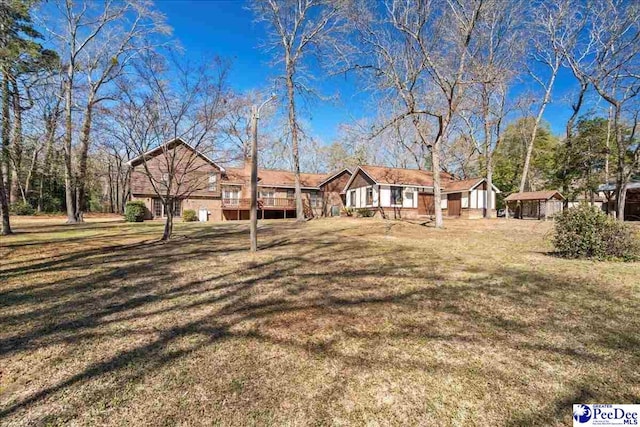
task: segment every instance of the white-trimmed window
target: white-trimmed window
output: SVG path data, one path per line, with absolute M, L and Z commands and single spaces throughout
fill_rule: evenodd
M 392 186 L 390 190 L 391 192 L 391 205 L 402 205 L 403 201 L 403 187 L 393 186 Z
M 224 188 L 223 191 L 223 204 L 228 205 L 238 205 L 240 196 L 240 190 L 236 188 Z
M 373 204 L 373 187 L 367 187 L 366 190 L 366 206 L 372 206 Z
M 265 206 L 274 206 L 275 204 L 275 191 L 273 190 L 261 190 L 260 193 L 260 198 L 262 198 Z
M 356 207 L 356 190 L 352 190 L 349 192 L 350 198 L 349 196 L 349 201 L 348 205 L 351 207 Z

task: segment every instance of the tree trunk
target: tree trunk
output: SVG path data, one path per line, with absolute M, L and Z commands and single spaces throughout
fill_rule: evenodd
M 10 102 L 9 97 L 10 93 L 9 88 L 9 81 L 7 73 L 3 73 L 2 92 L 2 160 L 0 167 L 4 168 L 3 173 L 4 179 L 3 183 L 5 191 L 5 196 L 7 199 L 7 203 L 11 202 L 10 192 L 11 188 L 11 174 L 10 149 Z
M 485 205 L 484 218 L 488 219 L 492 217 L 491 212 L 491 188 L 492 178 L 492 161 L 491 132 L 489 120 L 489 102 L 490 102 L 488 94 L 486 90 L 486 86 L 483 86 L 483 113 L 485 148 L 486 176 Z
M 11 80 L 13 90 L 12 94 L 13 100 L 13 114 L 14 118 L 13 129 L 13 139 L 11 143 L 12 159 L 14 174 L 12 181 L 13 188 L 11 190 L 13 194 L 13 199 L 17 199 L 21 197 L 24 203 L 28 203 L 23 185 L 23 142 L 22 119 L 22 109 L 20 101 L 20 94 L 14 76 Z
M 295 106 L 295 91 L 293 79 L 293 71 L 289 65 L 287 67 L 287 85 L 289 123 L 291 130 L 294 175 L 295 197 L 296 215 L 297 221 L 305 221 L 305 216 L 301 191 L 300 174 L 299 145 Z
M 573 140 L 574 125 L 582 106 L 584 100 L 584 96 L 589 87 L 588 83 L 581 80 L 581 86 L 577 101 L 576 103 L 571 105 L 572 109 L 572 114 L 567 122 L 565 132 L 566 132 L 565 145 L 565 158 L 563 163 L 561 181 L 562 191 L 566 197 L 570 191 L 571 183 L 568 179 L 569 171 L 569 165 L 573 163 L 573 150 L 572 146 Z M 569 200 L 565 199 L 563 204 L 565 209 L 569 207 Z
M 67 216 L 67 223 L 76 223 L 77 221 L 75 214 L 73 180 L 72 159 L 72 103 L 73 101 L 72 96 L 73 84 L 71 76 L 72 72 L 71 64 L 68 73 L 69 77 L 66 83 L 65 94 L 65 129 L 64 146 L 65 186 L 65 196 Z
M 38 161 L 38 155 L 41 148 L 41 147 L 35 149 L 32 157 L 32 161 L 26 176 L 25 179 L 24 190 L 23 195 L 25 204 L 27 202 L 26 197 L 29 193 L 31 188 L 31 183 L 34 171 Z
M 55 134 L 59 117 L 59 100 L 54 109 L 49 115 L 45 115 L 46 129 L 46 143 L 42 171 L 40 174 L 38 205 L 38 213 L 43 211 L 44 181 L 49 179 L 51 171 L 52 155 L 55 138 Z
M 439 150 L 440 144 L 438 140 L 432 147 L 431 153 L 432 163 L 432 169 L 434 185 L 434 202 L 435 224 L 435 228 L 443 228 L 443 217 L 441 203 L 442 196 L 441 195 L 440 163 L 440 155 Z
M 439 150 L 441 141 L 443 137 L 446 128 L 442 117 L 439 117 L 439 132 L 431 148 L 431 163 L 434 186 L 434 203 L 435 225 L 436 228 L 443 228 L 443 217 L 441 203 L 441 188 L 440 165 L 440 154 Z
M 76 179 L 76 190 L 75 213 L 76 222 L 83 222 L 83 215 L 86 210 L 86 183 L 88 152 L 90 144 L 90 136 L 92 120 L 93 106 L 93 95 L 90 95 L 86 109 L 82 130 L 80 137 L 80 150 L 78 164 L 78 173 Z
M 171 203 L 167 202 L 165 205 L 165 213 L 166 217 L 163 235 L 161 239 L 163 241 L 167 241 L 171 238 L 173 227 L 173 207 Z
M 557 73 L 557 68 L 551 72 L 552 74 L 548 83 L 543 100 L 535 120 L 533 128 L 527 148 L 524 166 L 519 189 L 521 193 L 525 191 L 530 165 L 534 145 L 537 134 L 537 130 L 542 119 L 543 114 L 550 99 L 551 93 Z
M 616 176 L 616 218 L 620 221 L 624 221 L 625 206 L 626 198 L 626 185 L 625 162 L 626 151 L 622 140 L 623 138 L 621 126 L 622 126 L 621 119 L 620 105 L 614 105 L 614 135 L 618 149 L 618 154 Z
M 0 235 L 7 235 L 12 233 L 10 225 L 9 206 L 5 184 L 4 179 L 4 175 L 0 164 L 0 213 L 2 217 L 2 225 L 0 229 Z

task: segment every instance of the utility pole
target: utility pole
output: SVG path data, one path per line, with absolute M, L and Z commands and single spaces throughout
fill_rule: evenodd
M 256 105 L 252 106 L 251 113 L 251 130 L 252 134 L 251 157 L 251 191 L 250 214 L 250 234 L 251 252 L 257 252 L 257 176 L 258 162 L 257 155 L 258 123 L 260 111 L 266 104 L 275 99 L 275 94 L 272 94 L 270 98 L 263 102 L 259 107 Z

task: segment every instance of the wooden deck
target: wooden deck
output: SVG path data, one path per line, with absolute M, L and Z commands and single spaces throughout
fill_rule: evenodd
M 295 198 L 258 198 L 258 209 L 263 210 L 295 210 Z M 250 209 L 251 198 L 230 199 L 228 198 L 222 198 L 222 206 L 223 210 L 245 210 Z

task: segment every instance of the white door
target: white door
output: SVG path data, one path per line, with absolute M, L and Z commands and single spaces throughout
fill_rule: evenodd
M 208 210 L 203 208 L 200 208 L 199 210 L 198 217 L 200 222 L 206 222 L 208 219 Z

